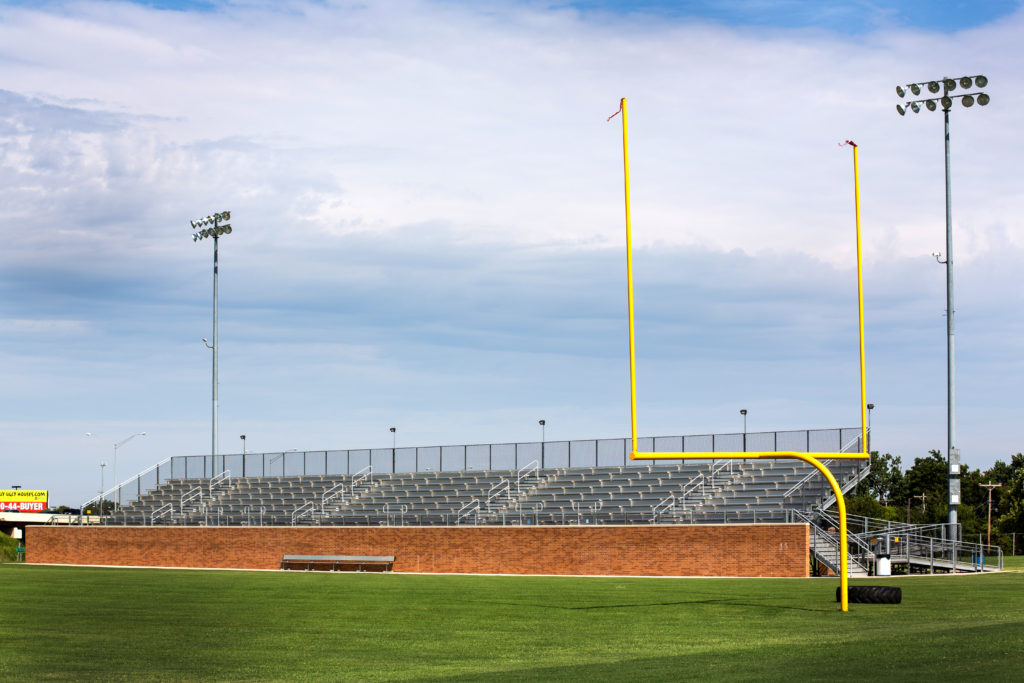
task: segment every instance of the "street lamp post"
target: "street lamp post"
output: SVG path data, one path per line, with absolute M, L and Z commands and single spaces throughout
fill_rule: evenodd
M 545 447 L 546 435 L 546 420 L 541 418 L 538 422 L 542 429 L 542 435 L 541 446 L 542 450 L 541 455 L 541 468 L 545 467 L 544 466 Z M 518 467 L 518 462 L 515 462 L 516 466 Z
M 897 111 L 902 117 L 909 110 L 916 114 L 920 111 L 922 105 L 931 112 L 941 106 L 944 117 L 945 175 L 946 242 L 945 261 L 940 254 L 935 254 L 936 259 L 946 266 L 947 304 L 946 308 L 947 326 L 947 445 L 949 505 L 948 522 L 952 536 L 956 539 L 957 511 L 960 501 L 960 452 L 956 445 L 955 416 L 954 308 L 952 223 L 951 212 L 950 149 L 949 116 L 953 100 L 958 97 L 964 107 L 971 107 L 976 101 L 981 106 L 986 106 L 990 100 L 988 93 L 980 92 L 951 95 L 958 85 L 965 90 L 975 87 L 984 89 L 988 83 L 987 77 L 980 75 L 972 77 L 965 76 L 958 79 L 947 78 L 910 84 L 896 87 L 897 95 L 902 99 L 909 93 L 914 96 L 919 96 L 924 86 L 932 96 L 896 105 Z M 942 96 L 937 96 L 941 88 Z
M 871 439 L 871 412 L 876 406 L 872 403 L 866 404 L 868 421 L 868 427 L 866 439 L 867 452 L 870 453 L 871 451 L 870 445 Z
M 225 211 L 202 218 L 190 221 L 192 228 L 197 231 L 193 233 L 193 242 L 208 238 L 212 238 L 214 242 L 213 259 L 213 345 L 209 344 L 204 337 L 203 342 L 212 351 L 212 419 L 211 468 L 211 477 L 215 475 L 216 465 L 215 461 L 218 448 L 218 293 L 218 252 L 219 236 L 232 233 L 232 226 L 225 221 L 230 220 L 230 211 Z
M 146 432 L 139 432 L 141 433 L 136 433 L 114 444 L 113 476 L 114 478 L 115 486 L 118 486 L 117 462 L 118 456 L 118 449 L 137 436 L 146 436 Z M 116 508 L 120 506 L 121 498 L 120 488 L 118 488 L 115 504 Z
M 100 461 L 101 477 L 101 485 L 99 501 L 99 513 L 101 517 L 103 513 L 103 508 L 105 488 L 105 468 L 107 465 L 107 461 Z
M 397 472 L 396 471 L 396 435 L 397 427 L 390 427 L 389 430 L 392 434 L 393 440 L 392 457 L 393 473 Z
M 747 409 L 742 409 L 739 411 L 743 418 L 743 451 L 746 452 L 747 448 L 746 444 L 747 436 L 747 416 L 748 412 Z

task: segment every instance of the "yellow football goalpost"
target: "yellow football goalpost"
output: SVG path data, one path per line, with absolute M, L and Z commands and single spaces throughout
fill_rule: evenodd
M 629 335 L 631 421 L 632 435 L 630 458 L 634 460 L 688 459 L 796 459 L 809 463 L 825 477 L 836 497 L 839 516 L 840 576 L 840 607 L 843 612 L 848 611 L 847 516 L 844 498 L 838 482 L 822 460 L 848 459 L 855 460 L 868 459 L 866 432 L 866 397 L 862 265 L 857 145 L 850 141 L 846 141 L 853 149 L 857 256 L 860 379 L 860 399 L 862 430 L 861 439 L 862 452 L 852 453 L 802 452 L 786 451 L 742 452 L 639 452 L 637 444 L 636 375 L 633 283 L 627 115 L 627 99 L 622 97 L 620 105 L 622 128 L 624 172 Z

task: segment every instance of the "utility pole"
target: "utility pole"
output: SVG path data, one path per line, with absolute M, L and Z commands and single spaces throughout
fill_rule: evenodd
M 988 490 L 988 507 L 987 524 L 988 530 L 987 545 L 991 547 L 991 522 L 992 500 L 992 493 L 993 489 L 1002 487 L 1003 485 L 990 483 L 980 484 L 980 486 Z

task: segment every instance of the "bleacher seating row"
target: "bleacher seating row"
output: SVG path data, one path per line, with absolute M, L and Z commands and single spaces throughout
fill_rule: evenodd
M 587 524 L 784 522 L 787 508 L 808 509 L 823 502 L 831 491 L 809 464 L 796 461 L 741 460 L 737 461 L 692 461 L 670 465 L 442 472 L 371 473 L 348 475 L 283 476 L 203 479 L 169 479 L 106 518 L 106 523 L 137 525 L 212 525 L 225 526 L 340 525 Z M 854 484 L 867 472 L 862 463 L 841 470 L 838 478 L 845 488 Z

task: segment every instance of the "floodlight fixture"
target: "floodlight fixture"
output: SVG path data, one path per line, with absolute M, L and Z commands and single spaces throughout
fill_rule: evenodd
M 980 106 L 985 106 L 989 104 L 990 98 L 986 93 L 980 93 L 977 97 L 977 101 Z
M 948 110 L 952 105 L 952 99 L 948 96 L 943 96 L 940 101 L 944 110 Z
M 934 81 L 930 81 L 927 85 L 929 92 L 933 93 L 938 93 L 940 88 L 938 82 Z
M 910 106 L 912 110 L 915 114 L 920 112 L 920 107 L 919 103 L 915 101 L 910 104 Z
M 900 116 L 904 116 L 906 112 L 906 110 L 903 105 L 899 104 L 896 105 L 897 112 L 898 112 Z
M 919 84 L 914 83 L 910 85 L 911 92 L 916 96 L 920 95 L 921 91 Z
M 904 97 L 906 93 L 905 89 L 901 86 L 896 86 L 896 90 L 897 94 L 900 98 Z
M 969 95 L 965 95 L 961 98 L 961 102 L 964 107 L 969 107 L 973 106 L 975 100 L 973 96 Z
M 929 111 L 935 111 L 937 107 L 935 100 L 930 99 L 925 102 L 926 106 Z
M 972 81 L 971 77 L 965 77 L 967 76 L 959 78 L 959 83 L 960 87 L 964 89 L 968 89 L 972 87 Z
M 982 75 L 977 75 L 979 76 L 974 77 L 975 87 L 983 88 L 987 86 L 988 82 L 988 78 Z

